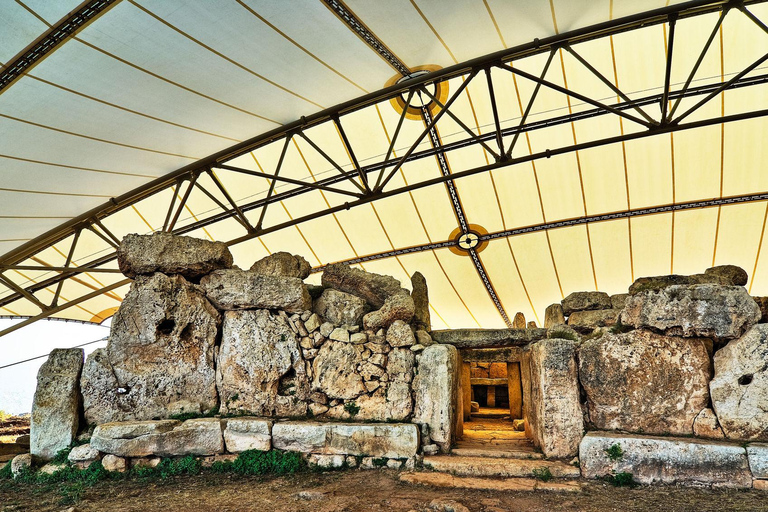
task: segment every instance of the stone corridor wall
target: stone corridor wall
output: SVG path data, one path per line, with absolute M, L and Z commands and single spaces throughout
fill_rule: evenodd
M 289 418 L 355 422 L 418 422 L 422 443 L 451 447 L 453 415 L 431 399 L 438 387 L 428 375 L 443 378 L 446 364 L 457 357 L 454 348 L 434 345 L 430 336 L 427 283 L 418 272 L 412 279 L 413 294 L 392 277 L 369 273 L 341 264 L 329 265 L 323 270 L 321 287 L 304 284 L 311 267 L 302 257 L 280 252 L 256 262 L 248 271 L 236 267 L 225 244 L 164 234 L 126 236 L 117 253 L 120 270 L 134 280 L 113 320 L 107 347 L 93 352 L 82 364 L 82 350 L 65 351 L 70 359 L 80 359 L 76 377 L 66 382 L 67 393 L 81 396 L 84 427 L 119 422 L 147 422 L 199 416 Z M 31 452 L 45 460 L 70 443 L 78 429 L 76 411 L 65 434 L 52 435 L 43 416 L 32 427 L 43 442 L 32 442 Z M 38 394 L 63 391 L 55 386 L 38 385 Z

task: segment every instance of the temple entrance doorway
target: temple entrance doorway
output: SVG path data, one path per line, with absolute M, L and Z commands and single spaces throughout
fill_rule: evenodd
M 464 349 L 460 351 L 462 359 L 462 368 L 460 388 L 461 409 L 463 413 L 463 434 L 455 449 L 462 453 L 473 453 L 536 452 L 527 436 L 526 438 L 523 396 L 523 377 L 521 369 L 522 350 L 516 346 L 493 349 Z

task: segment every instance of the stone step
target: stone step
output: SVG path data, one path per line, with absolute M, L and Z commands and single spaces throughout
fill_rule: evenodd
M 581 485 L 580 481 L 566 480 L 550 481 L 546 482 L 530 478 L 489 478 L 458 476 L 447 473 L 433 472 L 404 472 L 399 475 L 399 480 L 407 483 L 446 488 L 457 488 L 498 491 L 544 491 L 566 493 L 572 493 L 581 492 Z
M 504 458 L 497 458 L 473 456 L 442 455 L 425 456 L 423 462 L 426 467 L 442 472 L 448 472 L 455 475 L 477 477 L 535 477 L 534 471 L 543 471 L 546 467 L 553 478 L 577 478 L 581 476 L 580 469 L 566 463 L 557 461 Z
M 497 458 L 508 459 L 533 459 L 538 460 L 543 459 L 543 454 L 530 449 L 513 449 L 505 448 L 495 449 L 491 447 L 458 447 L 451 450 L 451 454 L 455 456 L 472 457 Z

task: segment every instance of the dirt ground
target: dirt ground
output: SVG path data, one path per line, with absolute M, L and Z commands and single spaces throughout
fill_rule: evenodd
M 160 481 L 143 481 L 136 479 L 103 482 L 85 490 L 80 499 L 74 506 L 77 512 L 105 511 L 116 512 L 160 511 L 165 512 L 372 512 L 427 511 L 433 499 L 455 500 L 474 512 L 549 512 L 562 511 L 585 512 L 610 511 L 633 512 L 693 512 L 768 511 L 768 494 L 760 491 L 717 490 L 665 487 L 614 488 L 602 483 L 589 483 L 580 494 L 559 494 L 540 492 L 509 492 L 444 489 L 411 485 L 398 481 L 396 472 L 387 470 L 352 471 L 302 474 L 283 477 L 250 477 L 208 474 L 172 478 Z M 7 483 L 0 488 L 0 511 L 67 511 L 71 505 L 62 503 L 61 484 L 47 486 Z

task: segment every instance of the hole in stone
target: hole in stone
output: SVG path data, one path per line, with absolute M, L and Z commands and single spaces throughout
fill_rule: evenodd
M 162 335 L 168 336 L 172 333 L 175 326 L 174 320 L 170 319 L 165 319 L 158 324 L 157 328 L 157 332 Z
M 738 384 L 741 385 L 748 385 L 752 382 L 753 378 L 753 374 L 745 374 L 738 379 Z
M 292 396 L 296 394 L 297 376 L 294 368 L 292 368 L 280 379 L 278 389 L 278 394 L 282 396 Z
M 184 328 L 181 333 L 180 338 L 182 342 L 188 342 L 192 340 L 193 330 L 193 323 L 192 325 L 191 323 L 184 327 Z

